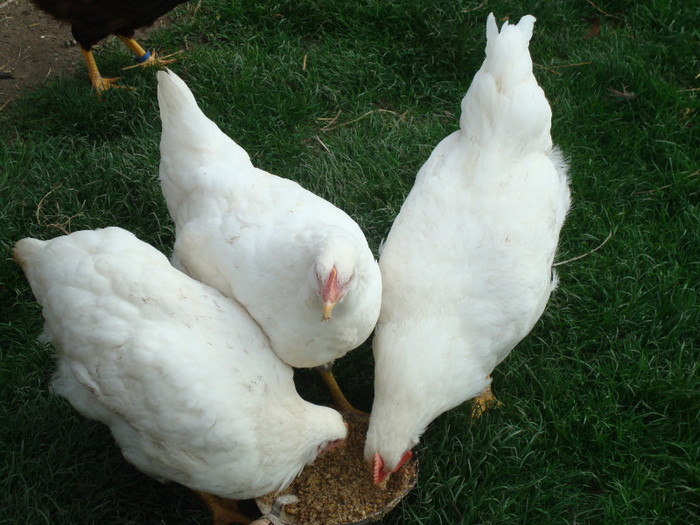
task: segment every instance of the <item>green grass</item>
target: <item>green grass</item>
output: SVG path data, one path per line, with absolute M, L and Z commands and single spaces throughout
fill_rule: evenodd
M 205 112 L 250 153 L 257 166 L 295 180 L 347 210 L 363 228 L 376 252 L 422 164 L 438 141 L 458 126 L 459 103 L 483 58 L 485 20 L 489 10 L 517 21 L 526 12 L 539 18 L 531 47 L 536 75 L 553 107 L 553 137 L 570 158 L 573 207 L 562 234 L 559 261 L 584 254 L 613 234 L 600 250 L 558 268 L 562 283 L 535 329 L 494 373 L 494 390 L 504 406 L 472 422 L 467 404 L 440 417 L 429 428 L 417 449 L 421 462 L 419 485 L 382 523 L 686 524 L 700 521 L 700 380 L 699 370 L 700 140 L 698 113 L 700 8 L 683 1 L 612 2 L 563 1 L 489 2 L 443 0 L 230 2 L 206 0 L 177 8 L 172 27 L 153 34 L 148 44 L 165 52 L 188 49 L 172 68 L 188 82 Z M 153 482 L 125 463 L 106 429 L 81 417 L 47 390 L 53 366 L 52 349 L 34 340 L 41 330 L 41 313 L 19 268 L 10 260 L 11 245 L 24 236 L 51 238 L 68 231 L 119 224 L 166 252 L 173 242 L 173 230 L 157 182 L 159 126 L 154 73 L 130 70 L 122 76 L 137 91 L 113 90 L 97 101 L 82 73 L 61 77 L 15 101 L 0 112 L 0 307 L 0 398 L 1 402 L 0 523 L 208 523 L 208 514 L 185 488 Z M 363 409 L 371 408 L 372 352 L 367 344 L 334 367 L 350 399 Z M 129 63 L 129 55 L 117 43 L 107 42 L 96 57 L 106 75 Z M 312 400 L 323 400 L 324 392 L 313 373 L 298 372 L 298 388 Z M 599 35 L 583 39 L 596 15 L 601 20 Z M 634 93 L 634 98 L 612 97 L 608 89 Z M 326 119 L 338 115 L 338 127 L 325 131 Z

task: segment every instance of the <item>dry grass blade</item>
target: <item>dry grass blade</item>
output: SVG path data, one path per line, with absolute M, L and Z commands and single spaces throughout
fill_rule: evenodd
M 39 202 L 35 213 L 37 224 L 46 228 L 55 228 L 67 235 L 71 233 L 70 228 L 72 219 L 83 214 L 79 212 L 67 218 L 62 222 L 53 222 L 51 223 L 42 221 L 42 214 L 45 201 L 52 193 L 62 186 L 59 184 L 44 195 Z M 60 213 L 60 207 L 57 202 L 56 206 L 59 213 Z
M 608 86 L 608 93 L 611 98 L 622 100 L 630 100 L 636 97 L 633 92 L 627 91 L 626 86 L 623 86 L 623 90 L 621 91 Z
M 377 110 L 372 110 L 365 113 L 359 117 L 346 122 L 340 123 L 336 123 L 337 119 L 340 114 L 340 112 L 328 122 L 325 126 L 320 129 L 320 131 L 328 131 L 355 123 L 375 113 L 387 113 L 395 115 L 403 120 L 407 113 L 407 111 L 401 114 L 391 110 L 383 109 L 375 109 Z M 316 120 L 327 120 L 324 118 L 319 118 Z
M 605 240 L 596 247 L 589 251 L 585 253 L 566 260 L 554 263 L 551 265 L 554 267 L 560 266 L 569 263 L 586 257 L 594 253 L 602 248 L 611 238 L 614 232 L 611 230 Z
M 480 4 L 475 7 L 470 8 L 466 8 L 462 9 L 461 13 L 466 13 L 479 10 L 480 9 L 487 3 L 485 2 L 481 2 Z
M 556 74 L 561 76 L 561 73 L 557 70 L 561 69 L 586 65 L 590 65 L 591 64 L 590 60 L 585 62 L 583 62 L 568 64 L 564 64 L 553 66 L 545 66 L 538 64 L 534 65 L 539 68 Z
M 336 122 L 342 111 L 343 110 L 339 110 L 337 114 L 333 117 L 320 117 L 316 119 L 319 121 L 324 121 L 328 123 L 323 127 L 327 127 L 330 126 Z
M 603 10 L 590 0 L 586 0 L 587 4 L 588 3 L 597 10 L 604 15 L 624 22 L 624 18 L 620 16 L 614 15 L 611 14 Z
M 156 57 L 155 51 L 152 52 L 152 56 L 156 59 L 152 62 L 145 61 L 147 62 L 139 63 L 135 64 L 121 68 L 122 71 L 136 68 L 141 67 L 156 67 L 160 69 L 164 69 L 166 64 L 177 61 L 174 59 L 169 58 L 184 52 L 182 49 L 167 55 Z
M 0 66 L 0 72 L 11 74 L 14 69 L 22 62 L 27 60 L 28 56 L 23 55 L 23 49 L 19 47 L 17 57 L 12 63 L 6 62 Z
M 330 149 L 326 146 L 324 142 L 317 136 L 319 135 L 315 135 L 316 140 L 320 143 L 323 148 L 323 149 L 329 153 L 331 153 Z

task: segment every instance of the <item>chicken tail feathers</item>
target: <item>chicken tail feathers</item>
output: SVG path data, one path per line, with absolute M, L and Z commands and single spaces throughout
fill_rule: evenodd
M 20 265 L 31 288 L 33 293 L 40 305 L 44 306 L 46 298 L 46 290 L 51 284 L 51 278 L 56 277 L 45 269 L 55 267 L 56 261 L 55 254 L 49 253 L 48 247 L 52 241 L 44 241 L 33 238 L 25 238 L 18 241 L 12 249 L 12 255 L 14 260 Z
M 187 207 L 181 205 L 192 191 L 218 191 L 225 182 L 214 176 L 222 172 L 214 167 L 224 165 L 231 168 L 225 175 L 236 173 L 235 166 L 252 166 L 248 154 L 224 133 L 200 110 L 194 96 L 183 80 L 169 70 L 157 72 L 158 86 L 158 99 L 162 123 L 160 176 L 162 189 L 170 212 L 177 225 L 181 221 L 187 219 Z
M 178 137 L 190 143 L 191 147 L 204 147 L 208 139 L 212 134 L 216 135 L 221 133 L 217 126 L 205 116 L 198 106 L 194 96 L 183 80 L 169 70 L 157 72 L 158 86 L 158 99 L 163 130 L 163 136 Z
M 183 80 L 167 68 L 157 72 L 158 88 L 158 100 L 162 119 L 167 120 L 170 116 L 186 110 L 191 111 L 195 109 L 199 110 L 195 98 Z
M 25 274 L 27 273 L 29 265 L 39 250 L 45 242 L 32 238 L 24 238 L 16 243 L 12 250 L 13 259 L 21 266 Z
M 162 126 L 161 153 L 170 154 L 184 153 L 190 157 L 197 152 L 205 158 L 215 153 L 221 155 L 222 151 L 234 160 L 250 163 L 248 154 L 225 134 L 200 109 L 193 94 L 184 81 L 171 71 L 167 70 L 157 72 L 158 84 L 158 97 Z
M 544 94 L 533 74 L 533 65 L 529 50 L 529 43 L 533 33 L 535 18 L 526 14 L 515 26 L 505 21 L 499 33 L 494 14 L 488 16 L 486 31 L 487 39 L 485 59 L 462 102 L 462 113 L 460 124 L 467 137 L 481 144 L 487 144 L 497 136 L 507 144 L 499 143 L 499 147 L 514 147 L 524 153 L 530 150 L 549 150 L 552 145 L 550 133 L 551 121 L 551 110 Z

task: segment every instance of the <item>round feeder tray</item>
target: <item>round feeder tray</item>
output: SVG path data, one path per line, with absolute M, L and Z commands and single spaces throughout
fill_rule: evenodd
M 343 416 L 350 429 L 345 444 L 328 452 L 306 467 L 302 473 L 283 492 L 267 494 L 256 499 L 256 504 L 263 514 L 269 514 L 276 497 L 291 494 L 297 496 L 298 501 L 284 507 L 280 514 L 281 522 L 290 525 L 364 525 L 379 520 L 397 505 L 416 484 L 419 463 L 415 455 L 384 483 L 379 486 L 374 485 L 371 467 L 365 463 L 363 456 L 365 438 L 369 419 L 367 415 L 344 412 Z

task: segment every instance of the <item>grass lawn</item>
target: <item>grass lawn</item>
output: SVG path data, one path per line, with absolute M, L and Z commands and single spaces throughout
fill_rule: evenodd
M 417 450 L 422 464 L 417 488 L 382 522 L 386 524 L 647 524 L 700 523 L 700 301 L 698 297 L 700 249 L 699 4 L 677 0 L 617 1 L 563 0 L 558 1 L 364 0 L 356 2 L 203 0 L 178 7 L 170 28 L 153 33 L 148 45 L 165 53 L 185 49 L 173 69 L 187 81 L 205 112 L 250 153 L 256 166 L 295 180 L 341 207 L 356 219 L 377 251 L 421 166 L 438 141 L 458 127 L 459 104 L 484 56 L 486 15 L 492 10 L 499 21 L 531 13 L 538 18 L 531 47 L 537 77 L 553 108 L 553 138 L 570 159 L 573 206 L 562 233 L 559 261 L 585 256 L 559 266 L 560 286 L 534 330 L 494 372 L 494 392 L 504 406 L 472 422 L 468 404 L 441 416 L 430 426 Z M 186 488 L 154 482 L 125 463 L 106 428 L 83 418 L 47 389 L 54 366 L 51 347 L 35 341 L 43 322 L 26 280 L 9 255 L 12 245 L 23 236 L 50 238 L 72 231 L 118 224 L 167 253 L 175 235 L 157 182 L 160 128 L 153 71 L 125 70 L 121 80 L 137 89 L 106 92 L 100 103 L 82 74 L 63 76 L 11 103 L 0 112 L 0 444 L 0 523 L 208 524 L 209 514 Z M 371 407 L 373 370 L 370 345 L 366 344 L 337 363 L 335 371 L 349 398 L 366 411 Z M 106 77 L 131 63 L 128 53 L 112 38 L 95 53 Z M 325 401 L 325 393 L 314 373 L 298 372 L 298 389 L 311 400 Z

